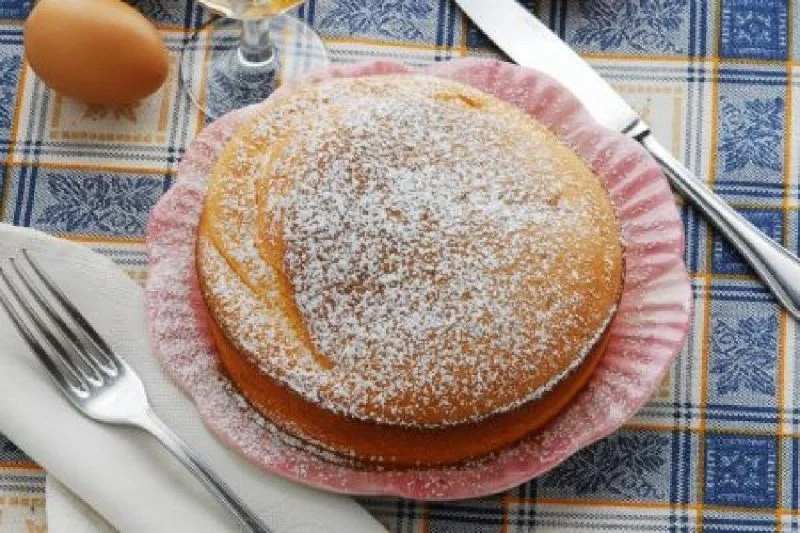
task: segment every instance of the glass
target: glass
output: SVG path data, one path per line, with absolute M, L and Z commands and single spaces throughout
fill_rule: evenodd
M 303 0 L 198 0 L 202 4 L 226 17 L 218 19 L 202 29 L 181 57 L 181 81 L 194 103 L 210 118 L 216 118 L 230 111 L 263 101 L 284 81 L 301 77 L 328 64 L 327 53 L 317 33 L 303 21 L 286 13 L 288 9 L 302 4 Z

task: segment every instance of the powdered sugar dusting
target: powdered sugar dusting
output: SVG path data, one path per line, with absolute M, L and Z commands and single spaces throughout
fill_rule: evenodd
M 151 260 L 146 296 L 154 351 L 172 378 L 192 396 L 209 428 L 254 463 L 270 472 L 316 487 L 348 493 L 396 495 L 422 499 L 453 499 L 479 496 L 507 489 L 549 470 L 582 447 L 612 432 L 636 411 L 653 392 L 681 346 L 687 328 L 689 288 L 681 257 L 682 239 L 679 221 L 668 186 L 655 164 L 645 156 L 639 146 L 597 126 L 580 110 L 544 122 L 564 136 L 606 181 L 613 192 L 615 184 L 626 180 L 643 184 L 612 195 L 616 204 L 647 191 L 653 253 L 643 247 L 626 251 L 626 285 L 618 313 L 609 330 L 609 348 L 587 387 L 546 429 L 495 456 L 459 467 L 397 471 L 360 470 L 336 463 L 273 429 L 241 398 L 220 371 L 206 328 L 207 319 L 194 268 L 195 235 L 210 166 L 220 153 L 224 140 L 255 111 L 251 109 L 226 116 L 206 129 L 190 147 L 178 171 L 179 179 L 154 209 L 146 235 Z M 464 60 L 438 65 L 432 74 L 455 78 L 512 101 L 541 118 L 536 106 L 542 92 L 561 88 L 545 75 L 511 65 L 490 61 Z M 344 67 L 318 77 L 368 75 L 409 70 L 399 64 L 373 63 Z M 639 228 L 623 215 L 621 219 L 625 241 L 637 241 Z M 658 317 L 670 310 L 669 325 L 661 326 Z M 643 186 L 655 182 L 662 184 L 657 193 Z M 639 279 L 635 287 L 628 286 L 627 279 Z M 664 228 L 663 239 L 652 229 Z M 582 132 L 580 138 L 571 136 L 572 132 Z
M 329 81 L 307 86 L 263 109 L 258 119 L 237 135 L 211 180 L 210 242 L 201 244 L 200 271 L 212 302 L 212 312 L 231 338 L 269 373 L 309 400 L 347 416 L 385 423 L 431 427 L 475 421 L 539 397 L 582 360 L 609 321 L 620 288 L 621 249 L 612 207 L 595 175 L 549 132 L 512 107 L 467 87 L 433 78 L 404 75 Z M 292 310 L 277 305 L 285 277 L 303 324 L 298 328 L 291 323 Z M 609 288 L 602 297 L 595 287 Z

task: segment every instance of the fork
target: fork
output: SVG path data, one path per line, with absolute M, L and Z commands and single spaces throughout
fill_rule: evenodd
M 89 418 L 100 422 L 137 427 L 149 433 L 157 439 L 223 503 L 247 531 L 258 533 L 270 533 L 269 529 L 195 453 L 152 410 L 141 379 L 129 365 L 115 353 L 25 248 L 20 252 L 27 266 L 23 269 L 15 258 L 8 258 L 9 270 L 0 266 L 0 276 L 7 291 L 0 290 L 0 302 L 21 335 L 62 392 L 77 410 Z

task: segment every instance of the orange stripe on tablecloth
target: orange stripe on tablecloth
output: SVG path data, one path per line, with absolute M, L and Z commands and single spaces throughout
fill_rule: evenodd
M 683 432 L 698 433 L 702 433 L 710 435 L 725 435 L 762 436 L 775 436 L 775 432 L 771 430 L 760 430 L 752 429 L 730 428 L 732 429 L 714 427 L 713 429 L 694 427 L 687 425 L 665 424 L 638 422 L 636 423 L 624 424 L 623 428 L 628 430 L 641 431 L 672 432 L 676 430 Z
M 681 127 L 677 127 L 673 126 L 673 136 L 672 140 L 673 150 L 677 153 L 682 152 L 680 144 L 681 144 L 682 132 L 685 128 L 685 125 L 682 120 L 685 116 L 685 108 L 684 110 L 685 98 L 680 94 L 677 93 L 673 95 L 673 116 L 672 120 L 674 125 L 681 125 Z
M 465 13 L 461 10 L 457 10 L 457 16 L 460 16 L 461 22 L 460 43 L 458 47 L 458 51 L 461 57 L 465 57 L 469 54 L 468 41 L 468 36 L 469 20 Z
M 737 210 L 748 209 L 752 209 L 768 211 L 774 211 L 785 210 L 790 212 L 800 210 L 800 204 L 799 204 L 791 199 L 780 205 L 765 203 L 728 201 L 726 202 Z
M 645 431 L 670 432 L 677 431 L 697 434 L 701 433 L 705 435 L 720 435 L 762 437 L 774 437 L 779 436 L 789 438 L 800 439 L 800 432 L 785 432 L 780 429 L 776 432 L 771 430 L 762 430 L 743 428 L 724 428 L 714 427 L 713 429 L 693 427 L 686 425 L 665 424 L 641 422 L 626 424 L 622 428 L 637 431 Z M 764 425 L 770 425 L 765 422 Z
M 429 514 L 429 509 L 427 504 L 422 506 L 422 509 L 419 522 L 419 527 L 420 533 L 429 533 L 430 529 L 428 514 Z
M 679 56 L 675 55 L 631 55 L 606 52 L 581 52 L 580 55 L 586 59 L 611 60 L 644 61 L 682 62 L 685 63 L 689 61 L 688 57 L 684 55 Z M 714 60 L 710 56 L 707 60 Z
M 157 29 L 161 32 L 169 34 L 183 34 L 187 33 L 192 30 L 188 30 L 183 24 L 179 25 L 169 23 L 159 22 L 153 21 Z
M 767 66 L 777 66 L 783 64 L 793 65 L 798 63 L 788 60 L 756 58 L 724 58 L 726 63 L 746 65 Z M 791 47 L 786 48 L 792 53 L 791 52 Z
M 21 461 L 0 461 L 0 469 L 21 469 L 34 470 L 38 472 L 43 470 L 41 466 L 32 461 L 28 460 Z
M 700 391 L 700 397 L 699 426 L 698 453 L 696 477 L 696 493 L 701 506 L 704 498 L 705 448 L 706 411 L 708 398 L 708 379 L 710 348 L 711 310 L 711 297 L 712 275 L 707 272 L 705 277 L 703 291 L 701 339 L 701 363 L 699 383 Z M 713 255 L 713 238 L 714 230 L 708 225 L 706 240 L 706 259 L 707 267 L 711 266 Z M 703 530 L 701 517 L 699 524 L 699 532 Z M 716 103 L 711 106 L 716 114 Z M 711 129 L 716 136 L 716 125 Z M 715 154 L 716 146 L 711 152 Z M 712 169 L 717 165 L 711 164 Z M 712 162 L 716 156 L 712 155 Z M 717 119 L 712 119 L 715 123 Z M 711 144 L 716 145 L 716 141 Z
M 6 505 L 9 506 L 15 506 L 19 505 L 28 507 L 45 505 L 45 496 L 40 496 L 20 493 L 16 494 L 13 493 L 0 496 L 0 506 Z
M 458 10 L 461 21 L 460 44 L 460 48 L 464 50 L 468 49 L 467 45 L 468 41 L 469 29 L 470 21 L 468 17 L 462 10 Z
M 777 392 L 777 416 L 778 426 L 776 462 L 776 500 L 778 504 L 775 509 L 776 531 L 780 532 L 782 528 L 780 509 L 783 495 L 782 484 L 782 473 L 784 430 L 785 379 L 786 375 L 785 368 L 786 345 L 788 322 L 788 314 L 785 309 L 779 307 L 779 325 L 776 386 Z M 792 126 L 792 68 L 791 61 L 786 61 L 786 88 L 784 116 L 784 156 L 783 183 L 784 187 L 783 202 L 783 244 L 788 245 L 789 229 L 789 201 L 791 174 Z M 787 57 L 792 49 L 792 20 L 787 22 Z M 791 0 L 787 0 L 787 16 L 791 18 Z
M 335 36 L 325 36 L 324 40 L 326 44 L 337 44 L 368 45 L 371 46 L 380 47 L 403 48 L 411 50 L 418 50 L 435 52 L 438 51 L 447 51 L 459 48 L 457 47 L 424 43 L 377 39 L 365 37 L 357 37 L 349 36 L 345 37 Z
M 55 231 L 54 235 L 67 240 L 76 242 L 89 243 L 114 244 L 118 243 L 131 244 L 145 244 L 145 238 L 141 237 L 116 236 L 106 235 L 78 234 L 61 234 Z
M 714 274 L 708 271 L 699 271 L 688 274 L 691 280 L 703 280 L 707 277 L 712 275 L 715 280 L 730 281 L 753 281 L 759 279 L 753 274 L 719 274 L 721 273 Z
M 721 59 L 717 53 L 709 55 L 690 57 L 683 55 L 661 55 L 647 54 L 643 55 L 603 52 L 588 51 L 579 53 L 581 56 L 588 59 L 609 60 L 634 62 L 639 61 L 647 62 L 651 61 L 676 62 L 702 61 L 716 63 L 720 62 Z M 724 58 L 725 63 L 746 65 L 769 66 L 779 66 L 787 63 L 791 65 L 800 65 L 800 61 L 790 61 L 775 59 L 753 58 Z M 716 40 L 718 43 L 718 36 Z
M 59 93 L 54 93 L 53 104 L 53 113 L 51 117 L 50 127 L 53 129 L 57 128 L 60 122 L 63 103 L 63 98 Z
M 566 505 L 578 507 L 623 507 L 628 508 L 657 509 L 668 509 L 671 504 L 664 502 L 659 502 L 655 501 L 651 502 L 620 500 L 596 499 L 585 499 L 553 498 L 545 497 L 529 498 L 509 496 L 510 503 L 519 504 L 528 504 L 535 503 L 539 504 Z M 676 504 L 685 507 L 691 507 L 691 504 Z
M 204 126 L 205 119 L 205 115 L 202 109 L 205 108 L 208 65 L 211 47 L 207 44 L 212 32 L 212 27 L 208 25 L 201 33 L 206 42 L 202 60 L 200 67 L 200 81 L 198 101 L 198 105 L 193 107 L 191 103 L 186 104 L 195 108 L 196 119 L 195 124 L 195 135 L 199 134 Z M 199 40 L 200 34 L 197 35 Z M 192 77 L 195 75 L 192 72 Z
M 509 510 L 511 501 L 511 497 L 509 492 L 507 492 L 502 495 L 501 500 L 502 519 L 501 528 L 501 533 L 508 533 L 509 529 L 508 519 L 509 517 Z
M 411 50 L 418 50 L 434 52 L 439 51 L 467 51 L 466 39 L 462 40 L 463 45 L 452 46 L 427 43 L 348 36 L 325 36 L 324 42 L 338 45 L 365 45 L 377 47 L 403 48 Z M 608 60 L 634 62 L 662 61 L 667 62 L 689 62 L 690 58 L 683 55 L 660 55 L 648 54 L 640 55 L 603 52 L 579 52 L 582 57 L 591 60 Z M 692 58 L 695 60 L 715 62 L 719 62 L 719 58 L 715 55 Z M 775 64 L 775 60 L 753 60 L 752 63 L 762 63 L 766 65 Z M 464 24 L 462 34 L 466 36 L 466 24 Z M 464 19 L 469 18 L 464 15 Z
M 174 108 L 174 104 L 176 99 L 181 96 L 180 63 L 183 58 L 183 53 L 178 53 L 177 58 L 173 57 L 169 67 L 168 75 L 162 86 L 162 93 L 161 104 L 159 108 L 159 118 L 157 127 L 157 131 L 163 133 L 167 131 L 168 118 L 170 109 Z M 170 90 L 173 88 L 177 90 Z
M 527 504 L 536 503 L 542 505 L 562 505 L 577 508 L 585 507 L 590 508 L 596 508 L 600 507 L 611 508 L 660 510 L 671 510 L 675 509 L 698 513 L 698 520 L 704 510 L 724 512 L 737 512 L 741 513 L 767 515 L 772 513 L 772 508 L 716 505 L 712 504 L 692 504 L 674 503 L 654 501 L 650 502 L 622 500 L 594 499 L 544 498 L 540 497 L 535 499 L 511 497 L 511 503 L 518 504 Z M 780 509 L 782 514 L 800 515 L 800 510 L 796 511 L 789 509 Z
M 105 171 L 112 172 L 120 172 L 136 174 L 167 175 L 171 175 L 175 173 L 175 169 L 147 167 L 137 167 L 108 164 L 97 164 L 40 162 L 33 164 L 27 162 L 15 160 L 8 160 L 7 166 L 20 166 L 27 165 L 50 169 L 63 169 L 84 171 L 91 172 L 101 172 Z

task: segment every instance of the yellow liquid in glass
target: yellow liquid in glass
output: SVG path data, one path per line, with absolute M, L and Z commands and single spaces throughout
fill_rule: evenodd
M 210 9 L 227 17 L 242 19 L 255 19 L 278 15 L 289 9 L 301 4 L 305 0 L 250 0 L 240 15 L 235 15 L 232 0 L 198 0 L 203 4 Z

